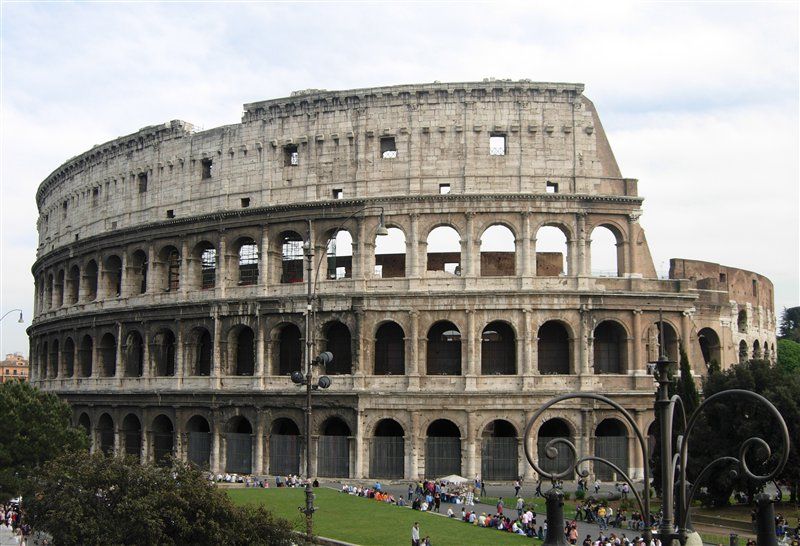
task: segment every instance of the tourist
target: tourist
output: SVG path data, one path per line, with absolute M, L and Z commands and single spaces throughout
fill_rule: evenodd
M 601 482 L 599 478 L 598 478 L 595 480 L 594 487 L 595 494 L 598 494 L 601 486 Z
M 419 523 L 416 521 L 412 527 L 411 536 L 411 546 L 420 546 L 420 534 Z
M 503 514 L 504 502 L 502 497 L 499 497 L 496 507 L 496 510 L 497 514 L 501 515 Z
M 412 496 L 414 492 L 414 486 L 411 484 L 409 484 L 407 493 L 408 501 L 410 501 L 412 500 Z
M 522 517 L 524 510 L 524 502 L 523 498 L 519 497 L 517 499 L 516 508 L 518 516 L 518 518 L 522 518 Z
M 448 517 L 450 518 L 454 518 L 454 513 L 452 509 L 452 507 L 448 507 L 447 514 Z
M 543 497 L 542 491 L 541 489 L 542 483 L 541 479 L 538 479 L 535 492 L 535 496 L 538 497 Z
M 515 491 L 514 495 L 518 497 L 521 486 L 519 479 L 518 479 L 516 480 L 515 480 L 513 485 L 515 489 Z

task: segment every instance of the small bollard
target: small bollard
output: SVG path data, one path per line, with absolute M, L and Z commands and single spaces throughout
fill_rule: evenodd
M 738 546 L 738 535 L 735 533 L 730 533 L 730 546 Z
M 759 546 L 778 546 L 777 538 L 775 526 L 775 516 L 773 500 L 768 494 L 763 493 L 756 496 L 757 514 L 756 527 L 757 525 L 757 536 L 756 541 Z
M 569 546 L 564 533 L 564 513 L 563 509 L 564 501 L 564 496 L 563 492 L 555 487 L 545 493 L 546 501 L 547 520 L 548 526 L 546 536 L 542 546 Z

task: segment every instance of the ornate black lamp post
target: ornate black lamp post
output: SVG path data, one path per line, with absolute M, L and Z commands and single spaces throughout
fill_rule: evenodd
M 751 391 L 737 389 L 720 392 L 708 398 L 687 418 L 681 398 L 677 395 L 669 397 L 668 390 L 671 379 L 670 368 L 675 362 L 669 360 L 663 352 L 663 333 L 659 359 L 649 364 L 657 384 L 654 410 L 660 426 L 660 449 L 662 508 L 661 522 L 655 535 L 666 546 L 676 541 L 685 545 L 691 532 L 688 526 L 691 503 L 699 489 L 714 468 L 726 465 L 735 467 L 732 472 L 744 475 L 756 483 L 766 483 L 773 480 L 783 469 L 788 459 L 790 442 L 787 425 L 775 406 L 764 397 Z M 540 476 L 551 480 L 553 487 L 545 495 L 546 499 L 548 528 L 544 546 L 561 546 L 567 544 L 563 530 L 563 492 L 556 487 L 556 481 L 573 473 L 573 468 L 582 478 L 589 475 L 588 470 L 580 468 L 583 463 L 591 461 L 609 466 L 630 486 L 646 523 L 643 533 L 647 542 L 654 536 L 648 525 L 651 517 L 649 493 L 650 479 L 648 445 L 643 433 L 629 412 L 608 397 L 592 393 L 575 393 L 557 397 L 547 402 L 532 416 L 525 430 L 524 447 L 527 460 Z M 567 438 L 554 438 L 545 445 L 545 456 L 554 460 L 558 453 L 558 446 L 565 446 L 571 453 L 573 462 L 565 470 L 548 472 L 541 468 L 530 452 L 529 445 L 534 423 L 552 406 L 569 399 L 585 399 L 597 401 L 612 407 L 626 420 L 635 434 L 644 459 L 644 495 L 640 495 L 627 473 L 609 460 L 594 456 L 578 457 L 576 446 Z M 724 398 L 750 398 L 767 408 L 775 418 L 782 440 L 778 462 L 769 473 L 761 475 L 755 474 L 747 465 L 747 456 L 752 447 L 761 447 L 770 457 L 772 450 L 763 438 L 751 437 L 740 445 L 737 457 L 725 456 L 717 458 L 704 467 L 690 484 L 687 474 L 689 440 L 698 418 L 707 407 Z M 773 499 L 768 495 L 760 495 L 757 500 L 757 543 L 761 546 L 777 545 L 774 523 Z M 673 425 L 676 419 L 676 408 L 680 433 L 673 446 Z
M 291 381 L 297 385 L 306 387 L 305 406 L 305 439 L 306 453 L 305 470 L 306 475 L 305 498 L 305 506 L 298 509 L 306 516 L 306 537 L 311 540 L 313 533 L 314 494 L 311 478 L 311 437 L 312 391 L 319 389 L 327 389 L 332 383 L 330 378 L 322 375 L 315 384 L 314 380 L 313 365 L 328 365 L 333 361 L 334 355 L 327 351 L 313 357 L 314 308 L 315 302 L 316 280 L 322 261 L 325 257 L 324 252 L 315 265 L 314 260 L 312 233 L 312 222 L 310 217 L 307 221 L 307 236 L 303 246 L 304 251 L 307 289 L 305 320 L 305 373 L 298 371 L 291 373 Z M 380 219 L 375 235 L 382 236 L 388 235 L 388 231 L 385 226 L 384 211 L 383 207 L 377 206 L 369 206 L 360 208 L 346 217 L 334 231 L 334 235 L 340 231 L 346 223 L 360 213 L 370 209 L 380 209 Z

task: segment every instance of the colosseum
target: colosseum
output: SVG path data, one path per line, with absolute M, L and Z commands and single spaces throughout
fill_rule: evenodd
M 499 481 L 533 475 L 520 449 L 525 423 L 546 399 L 569 392 L 602 392 L 627 407 L 643 430 L 650 430 L 654 382 L 645 365 L 663 349 L 674 361 L 683 345 L 698 377 L 713 360 L 724 367 L 745 357 L 775 358 L 775 326 L 772 282 L 756 273 L 704 261 L 672 259 L 668 274 L 658 275 L 640 221 L 642 202 L 635 179 L 622 177 L 595 108 L 580 84 L 492 81 L 409 85 L 343 91 L 305 90 L 284 98 L 244 104 L 241 123 L 201 131 L 182 120 L 148 127 L 93 148 L 63 163 L 37 189 L 39 245 L 35 265 L 35 320 L 29 329 L 33 383 L 70 402 L 76 422 L 88 430 L 94 449 L 159 461 L 170 453 L 216 472 L 271 474 L 306 473 L 302 462 L 310 449 L 312 476 L 397 479 L 458 474 Z M 571 437 L 582 455 L 604 455 L 639 479 L 644 465 L 627 424 L 612 411 L 586 400 L 552 408 L 534 427 L 533 451 L 553 437 Z M 305 442 L 305 389 L 292 383 L 290 372 L 304 370 L 306 356 L 328 350 L 334 360 L 317 372 L 333 379 L 329 389 L 314 391 L 310 441 Z M 605 251 L 612 269 L 593 267 Z M 545 465 L 563 463 L 563 454 Z

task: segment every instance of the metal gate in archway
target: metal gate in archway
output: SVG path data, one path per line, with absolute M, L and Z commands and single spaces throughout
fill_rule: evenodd
M 347 436 L 334 436 L 320 435 L 318 442 L 318 455 L 317 474 L 321 477 L 349 477 L 349 441 Z
M 209 432 L 188 432 L 188 460 L 203 469 L 207 469 L 210 464 L 210 459 L 212 439 L 212 434 Z
M 563 445 L 558 445 L 554 446 L 557 451 L 557 456 L 553 459 L 548 458 L 545 454 L 547 443 L 557 437 L 542 437 L 540 436 L 537 441 L 538 463 L 544 472 L 562 472 L 574 464 L 574 459 L 571 455 L 570 449 Z M 574 471 L 565 478 L 570 479 L 574 478 Z
M 383 436 L 376 436 L 371 439 L 370 456 L 370 477 L 397 478 L 402 478 L 404 475 L 404 457 L 405 453 L 403 437 Z
M 595 438 L 595 456 L 607 459 L 624 471 L 628 473 L 628 438 L 624 436 L 605 436 Z M 606 465 L 594 462 L 594 472 L 597 478 L 607 481 L 620 479 L 611 468 Z
M 291 435 L 271 434 L 269 440 L 269 466 L 271 475 L 279 475 L 283 476 L 291 474 L 296 475 L 300 473 L 300 437 L 297 435 Z
M 250 474 L 252 471 L 252 443 L 253 441 L 251 433 L 226 433 L 226 472 L 245 474 Z
M 125 449 L 125 454 L 139 459 L 141 458 L 141 449 L 142 451 L 141 442 L 141 431 L 127 431 L 124 433 Z
M 460 438 L 454 437 L 429 437 L 426 441 L 425 468 L 425 477 L 432 478 L 440 477 L 452 474 L 461 475 L 461 442 Z
M 157 464 L 167 464 L 168 461 L 173 452 L 174 442 L 173 433 L 169 432 L 165 433 L 153 433 L 153 443 L 154 459 Z
M 518 442 L 516 438 L 510 437 L 490 437 L 482 439 L 481 460 L 481 474 L 483 478 L 494 480 L 515 480 L 519 475 Z

